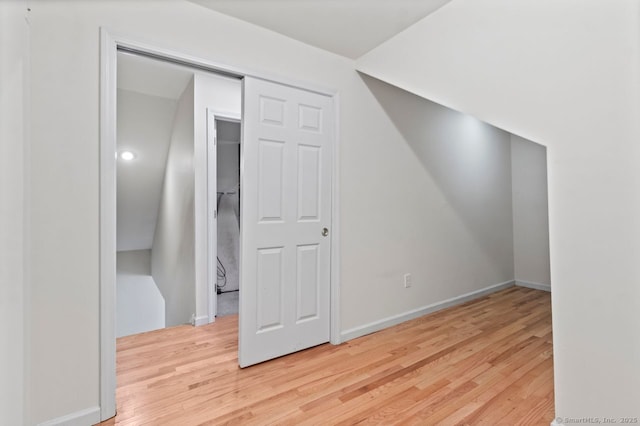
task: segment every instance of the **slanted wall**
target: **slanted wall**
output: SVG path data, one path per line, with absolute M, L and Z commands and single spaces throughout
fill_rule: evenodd
M 640 46 L 640 3 L 634 0 L 607 1 L 595 0 L 530 1 L 524 0 L 455 0 L 357 60 L 358 70 L 419 95 L 467 113 L 547 147 L 548 165 L 551 278 L 553 289 L 553 317 L 556 414 L 565 418 L 638 416 L 640 396 L 640 322 L 636 319 L 640 308 L 640 221 L 640 127 Z
M 151 268 L 153 278 L 165 300 L 165 322 L 167 327 L 188 323 L 195 312 L 195 229 L 194 196 L 195 175 L 194 162 L 194 84 L 192 80 L 185 89 L 178 102 L 167 161 L 160 205 L 152 250 Z

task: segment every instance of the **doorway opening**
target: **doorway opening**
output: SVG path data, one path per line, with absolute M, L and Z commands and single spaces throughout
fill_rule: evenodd
M 211 244 L 213 223 L 217 225 L 217 187 L 208 185 L 217 163 L 210 158 L 218 153 L 210 148 L 217 137 L 215 116 L 241 119 L 240 167 L 241 173 L 240 229 L 239 286 L 244 289 L 239 308 L 238 363 L 243 367 L 327 342 L 340 343 L 338 292 L 339 263 L 337 171 L 332 165 L 337 162 L 337 95 L 334 91 L 266 77 L 148 45 L 104 30 L 101 34 L 100 236 L 100 399 L 102 420 L 115 415 L 115 380 L 117 205 L 117 132 L 118 54 L 126 53 L 188 69 L 194 75 L 187 87 L 193 86 L 192 97 L 181 96 L 183 107 L 193 114 L 192 138 L 181 138 L 192 142 L 179 144 L 181 156 L 175 172 L 165 173 L 164 185 L 174 197 L 171 208 L 193 195 L 193 215 L 185 214 L 180 226 L 193 224 L 193 243 L 178 250 L 181 255 L 193 248 L 193 269 L 181 266 L 181 272 L 190 271 L 194 276 L 195 296 L 187 295 L 180 300 L 194 303 L 189 322 L 199 327 L 215 319 L 217 288 L 217 257 L 212 255 L 218 244 Z M 165 183 L 176 177 L 193 184 L 192 194 L 189 187 Z M 144 83 L 166 84 L 153 73 L 147 74 Z M 160 265 L 179 269 L 172 256 L 167 256 Z M 232 92 L 234 106 L 215 103 Z M 165 296 L 165 322 L 172 311 Z M 159 212 L 155 228 L 160 228 L 161 216 Z M 185 125 L 181 133 L 187 133 L 189 126 Z M 124 157 L 137 156 L 132 151 Z M 229 90 L 222 89 L 225 82 Z
M 241 81 L 237 78 L 231 78 L 128 52 L 118 52 L 117 94 L 116 227 L 116 338 L 186 323 L 201 325 L 214 320 L 215 312 L 210 306 L 215 295 L 216 282 L 208 267 L 207 257 L 216 254 L 207 252 L 208 243 L 197 228 L 215 227 L 216 217 L 208 224 L 209 213 L 195 194 L 200 190 L 216 194 L 216 179 L 207 181 L 207 175 L 197 175 L 196 162 L 204 160 L 205 167 L 224 172 L 221 182 L 224 186 L 223 219 L 227 221 L 228 201 L 238 201 L 226 193 L 239 195 L 240 161 Z M 222 288 L 238 290 L 239 202 L 235 202 L 235 212 L 238 218 L 232 238 L 225 238 L 222 252 L 226 265 L 221 262 L 222 280 L 216 283 Z M 216 168 L 216 152 L 207 160 L 210 133 L 207 113 L 212 110 L 223 111 L 229 122 L 220 121 L 219 131 L 226 146 L 233 148 L 233 158 L 223 149 L 224 156 Z M 227 249 L 227 239 L 233 243 L 237 250 Z M 198 153 L 205 149 L 205 158 Z M 225 225 L 220 229 L 225 232 L 229 226 Z
M 215 311 L 217 317 L 238 314 L 239 310 L 239 295 L 240 291 L 239 278 L 240 234 L 240 193 L 241 189 L 240 156 L 241 122 L 237 119 L 217 113 L 215 117 L 216 142 L 215 146 L 216 154 L 216 192 L 215 196 L 216 204 L 217 229 L 216 248 L 216 293 L 217 305 Z

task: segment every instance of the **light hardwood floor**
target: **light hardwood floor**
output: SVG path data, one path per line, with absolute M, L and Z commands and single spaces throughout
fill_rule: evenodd
M 117 339 L 117 416 L 101 424 L 108 425 L 196 425 L 232 424 L 237 425 L 302 424 L 325 425 L 381 424 L 549 425 L 554 416 L 550 294 L 545 292 L 514 287 L 478 300 L 445 310 L 336 346 L 327 344 L 242 370 L 237 367 L 237 316 L 224 317 L 213 324 L 200 327 L 183 326 Z

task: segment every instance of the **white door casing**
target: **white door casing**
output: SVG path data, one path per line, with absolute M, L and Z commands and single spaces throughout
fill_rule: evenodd
M 208 294 L 208 319 L 209 323 L 214 322 L 217 312 L 217 142 L 216 116 L 213 110 L 207 108 L 207 212 L 207 242 L 208 246 L 207 255 L 207 277 L 208 283 L 207 288 Z
M 332 214 L 331 203 L 332 156 L 334 132 L 334 109 L 332 97 L 246 76 L 244 83 L 243 146 L 241 241 L 239 340 L 239 365 L 244 367 L 327 342 L 330 337 L 331 223 Z
M 329 119 L 333 127 L 332 164 L 332 193 L 331 266 L 331 342 L 338 345 L 342 340 L 339 302 L 340 296 L 340 285 L 339 204 L 339 166 L 340 159 L 338 146 L 340 139 L 338 128 L 340 96 L 335 90 L 301 81 L 260 71 L 218 62 L 205 58 L 192 56 L 179 51 L 156 45 L 132 36 L 100 27 L 100 237 L 100 419 L 105 420 L 116 414 L 115 395 L 116 391 L 115 344 L 115 261 L 116 210 L 115 201 L 116 188 L 115 171 L 116 133 L 117 53 L 120 49 L 194 67 L 233 76 L 264 78 L 290 86 L 303 87 L 311 91 L 324 95 L 333 100 L 331 117 L 325 113 L 324 118 Z M 241 251 L 242 249 L 242 228 L 241 230 Z M 245 168 L 241 162 L 241 169 Z
M 218 241 L 217 234 L 218 224 L 217 217 L 218 213 L 217 208 L 217 151 L 218 147 L 217 126 L 217 120 L 237 123 L 241 123 L 241 115 L 237 113 L 226 111 L 218 111 L 212 108 L 207 108 L 207 221 L 207 239 L 208 249 L 207 253 L 208 305 L 209 323 L 214 322 L 217 314 L 217 245 Z

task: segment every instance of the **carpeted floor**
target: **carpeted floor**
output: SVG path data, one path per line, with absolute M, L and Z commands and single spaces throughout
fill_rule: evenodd
M 225 316 L 227 315 L 238 314 L 239 310 L 239 291 L 235 291 L 231 292 L 218 294 L 217 299 L 217 317 Z

